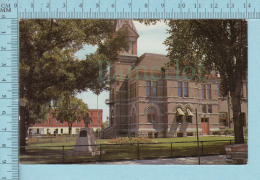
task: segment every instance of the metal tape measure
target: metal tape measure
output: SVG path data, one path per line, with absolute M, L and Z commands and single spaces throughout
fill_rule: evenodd
M 48 18 L 74 19 L 81 18 L 107 18 L 112 19 L 116 18 L 121 19 L 129 18 L 140 19 L 144 18 L 151 19 L 221 19 L 225 18 L 232 19 L 260 19 L 260 1 L 252 0 L 161 0 L 157 1 L 147 0 L 127 0 L 123 1 L 115 0 L 59 0 L 60 1 L 50 0 L 45 1 L 39 0 L 1 0 L 0 5 L 0 179 L 19 179 L 19 162 L 18 149 L 19 145 L 18 141 L 19 131 L 18 127 L 19 117 L 19 46 L 19 18 L 31 19 L 39 18 L 43 19 Z

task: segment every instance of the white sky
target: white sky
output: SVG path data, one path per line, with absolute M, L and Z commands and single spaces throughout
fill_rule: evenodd
M 166 47 L 163 43 L 167 36 L 166 29 L 169 27 L 163 22 L 159 22 L 155 25 L 145 26 L 147 25 L 142 24 L 137 21 L 134 21 L 134 23 L 139 35 L 137 49 L 138 53 L 138 57 L 145 53 L 167 54 Z M 77 95 L 77 97 L 81 99 L 86 103 L 88 104 L 89 109 L 97 109 L 97 95 L 96 95 L 90 91 L 89 91 Z M 107 117 L 109 117 L 109 106 L 105 104 L 105 99 L 109 99 L 109 92 L 102 92 L 98 97 L 98 109 L 103 109 L 103 122 L 105 122 Z M 96 48 L 97 47 L 85 46 L 82 50 L 75 54 L 80 59 L 84 59 L 86 54 L 93 53 L 95 52 Z

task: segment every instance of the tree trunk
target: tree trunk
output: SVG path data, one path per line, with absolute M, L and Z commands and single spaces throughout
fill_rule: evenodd
M 27 130 L 25 122 L 24 109 L 24 107 L 20 106 L 20 112 L 19 117 L 20 115 L 19 129 L 20 133 L 19 134 L 20 152 L 21 153 L 25 152 L 26 140 L 26 136 Z
M 241 116 L 241 98 L 240 96 L 242 83 L 241 82 L 237 82 L 235 92 L 233 92 L 232 91 L 231 96 L 232 101 L 231 99 L 233 109 L 233 113 L 234 129 L 235 140 L 235 144 L 242 144 L 244 143 L 243 128 L 243 124 Z
M 69 127 L 69 135 L 71 135 L 72 125 L 73 124 L 68 123 Z

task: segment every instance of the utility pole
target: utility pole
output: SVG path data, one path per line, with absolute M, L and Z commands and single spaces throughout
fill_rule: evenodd
M 198 158 L 198 163 L 200 166 L 200 154 L 199 141 L 198 128 L 198 111 L 196 107 L 196 128 L 197 142 Z

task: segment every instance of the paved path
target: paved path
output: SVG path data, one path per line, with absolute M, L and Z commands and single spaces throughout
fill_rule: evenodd
M 124 161 L 108 162 L 100 163 L 102 164 L 121 165 L 198 165 L 198 158 L 196 157 L 185 157 L 181 158 L 175 158 L 161 159 L 143 160 Z M 200 158 L 201 162 L 201 165 L 233 165 L 231 164 L 226 162 L 225 159 L 225 155 L 217 155 L 213 156 L 203 156 Z

